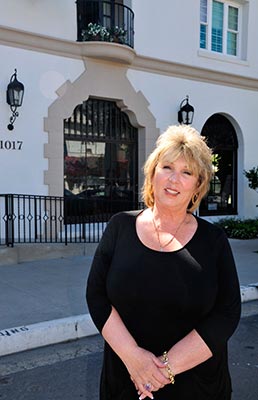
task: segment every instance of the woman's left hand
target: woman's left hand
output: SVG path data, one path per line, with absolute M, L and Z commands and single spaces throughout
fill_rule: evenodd
M 160 359 L 150 352 L 138 346 L 126 354 L 126 359 L 123 360 L 134 383 L 140 397 L 142 400 L 146 397 L 153 399 L 152 392 L 156 391 L 163 387 L 169 383 L 169 379 L 161 372 L 165 366 Z
M 166 366 L 166 363 L 164 363 L 163 358 L 161 355 L 160 357 L 158 357 L 162 364 L 162 366 L 161 368 L 159 365 L 160 371 L 167 380 L 169 379 L 167 370 L 165 366 Z M 139 399 L 142 400 L 146 398 L 147 396 L 145 393 L 140 390 L 139 389 L 136 383 L 131 376 L 131 379 L 134 383 L 139 396 Z M 151 384 L 150 388 L 149 388 L 151 392 L 153 392 L 157 391 L 161 388 L 165 386 L 166 385 L 159 386 L 161 387 L 156 387 L 152 385 Z M 171 383 L 169 382 L 171 381 L 167 381 L 167 384 Z

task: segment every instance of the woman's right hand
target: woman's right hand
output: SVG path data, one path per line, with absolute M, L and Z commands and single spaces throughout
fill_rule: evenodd
M 158 390 L 171 382 L 169 380 L 165 375 L 162 370 L 165 366 L 160 359 L 150 352 L 140 347 L 136 346 L 133 350 L 131 349 L 126 355 L 123 360 L 124 363 L 139 394 L 141 399 L 148 397 L 153 399 L 152 392 Z

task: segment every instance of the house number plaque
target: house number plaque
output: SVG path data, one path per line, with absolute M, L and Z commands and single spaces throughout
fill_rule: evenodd
M 15 140 L 0 140 L 0 150 L 21 150 L 23 145 L 23 141 Z

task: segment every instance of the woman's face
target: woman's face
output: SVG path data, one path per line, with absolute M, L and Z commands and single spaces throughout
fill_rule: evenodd
M 180 209 L 187 209 L 187 208 L 192 197 L 196 192 L 198 185 L 198 178 L 192 174 L 191 170 L 187 164 L 186 159 L 182 156 L 178 158 L 178 159 L 171 163 L 166 161 L 162 161 L 157 164 L 152 181 L 154 196 L 154 201 L 156 205 L 160 205 L 164 207 Z

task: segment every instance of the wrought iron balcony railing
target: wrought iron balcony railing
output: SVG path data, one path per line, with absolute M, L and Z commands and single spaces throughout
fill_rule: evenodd
M 95 0 L 77 0 L 77 39 L 79 42 L 84 41 L 98 41 L 113 42 L 134 47 L 134 12 L 128 7 L 112 0 L 107 1 Z

